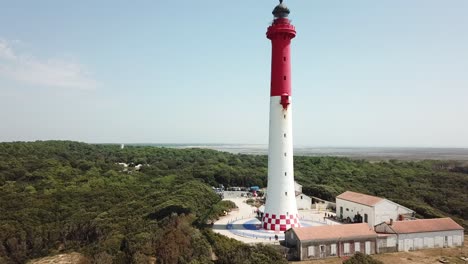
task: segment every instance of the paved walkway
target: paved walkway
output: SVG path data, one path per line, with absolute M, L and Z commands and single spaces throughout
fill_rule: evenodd
M 245 202 L 248 198 L 241 197 L 232 193 L 225 196 L 225 200 L 230 200 L 237 204 L 238 209 L 232 211 L 226 216 L 222 217 L 213 224 L 213 231 L 234 239 L 247 243 L 256 243 L 279 244 L 279 241 L 275 240 L 275 234 L 278 238 L 278 240 L 284 240 L 284 232 L 280 231 L 270 231 L 261 229 L 261 222 L 256 218 L 255 207 L 249 205 Z M 315 210 L 299 210 L 300 222 L 302 226 L 317 226 L 329 224 L 328 221 L 324 220 L 324 212 L 320 212 Z

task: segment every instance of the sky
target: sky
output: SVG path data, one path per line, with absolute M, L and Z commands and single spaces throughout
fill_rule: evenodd
M 71 140 L 93 143 L 187 143 L 268 144 L 269 92 L 271 44 L 264 34 L 272 19 L 271 11 L 279 2 L 271 0 L 244 0 L 230 1 L 208 0 L 137 1 L 101 0 L 62 1 L 56 0 L 28 1 L 0 1 L 0 141 Z M 464 0 L 371 0 L 337 1 L 284 0 L 291 11 L 290 17 L 298 32 L 292 43 L 292 97 L 294 142 L 295 146 L 376 147 L 468 147 L 468 1 Z

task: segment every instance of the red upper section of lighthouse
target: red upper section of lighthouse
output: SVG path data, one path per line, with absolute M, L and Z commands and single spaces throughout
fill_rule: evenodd
M 268 39 L 270 39 L 272 44 L 271 82 L 271 96 L 291 96 L 291 70 L 290 47 L 291 39 L 295 37 L 296 33 L 295 28 L 287 17 L 289 11 L 282 3 L 275 8 L 273 12 L 275 15 L 275 19 L 272 24 L 268 29 L 266 34 Z

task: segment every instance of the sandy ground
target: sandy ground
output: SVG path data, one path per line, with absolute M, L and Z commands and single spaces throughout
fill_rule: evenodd
M 439 259 L 443 257 L 448 260 L 450 264 L 458 263 L 463 264 L 468 264 L 468 262 L 460 259 L 461 256 L 468 257 L 468 242 L 467 244 L 468 235 L 465 235 L 465 243 L 463 247 L 453 248 L 432 249 L 428 249 L 409 252 L 401 252 L 372 255 L 372 257 L 385 263 L 386 264 L 396 264 L 400 263 L 409 264 L 429 264 L 440 263 Z M 342 260 L 339 258 L 328 258 L 330 259 L 311 261 L 291 262 L 289 263 L 306 264 L 341 264 Z
M 80 263 L 86 264 L 90 263 L 88 259 L 86 258 L 81 254 L 74 252 L 75 253 L 61 254 L 47 257 L 29 261 L 27 264 L 82 264 Z
M 260 240 L 252 238 L 241 236 L 236 235 L 229 230 L 226 229 L 226 227 L 229 222 L 236 221 L 243 219 L 250 219 L 255 217 L 257 215 L 253 212 L 256 208 L 249 205 L 245 203 L 246 198 L 238 197 L 231 197 L 226 200 L 230 200 L 236 203 L 238 209 L 231 211 L 227 216 L 221 217 L 218 221 L 214 222 L 213 231 L 234 239 L 241 241 L 245 243 L 268 243 L 275 244 L 273 243 L 279 244 L 275 241 L 264 240 L 264 239 Z

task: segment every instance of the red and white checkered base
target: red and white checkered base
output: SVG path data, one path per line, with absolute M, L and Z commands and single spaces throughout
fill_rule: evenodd
M 300 227 L 299 218 L 298 214 L 292 215 L 294 214 L 286 215 L 279 215 L 266 213 L 262 219 L 262 223 L 263 228 L 267 230 L 278 231 L 285 231 L 293 227 Z

